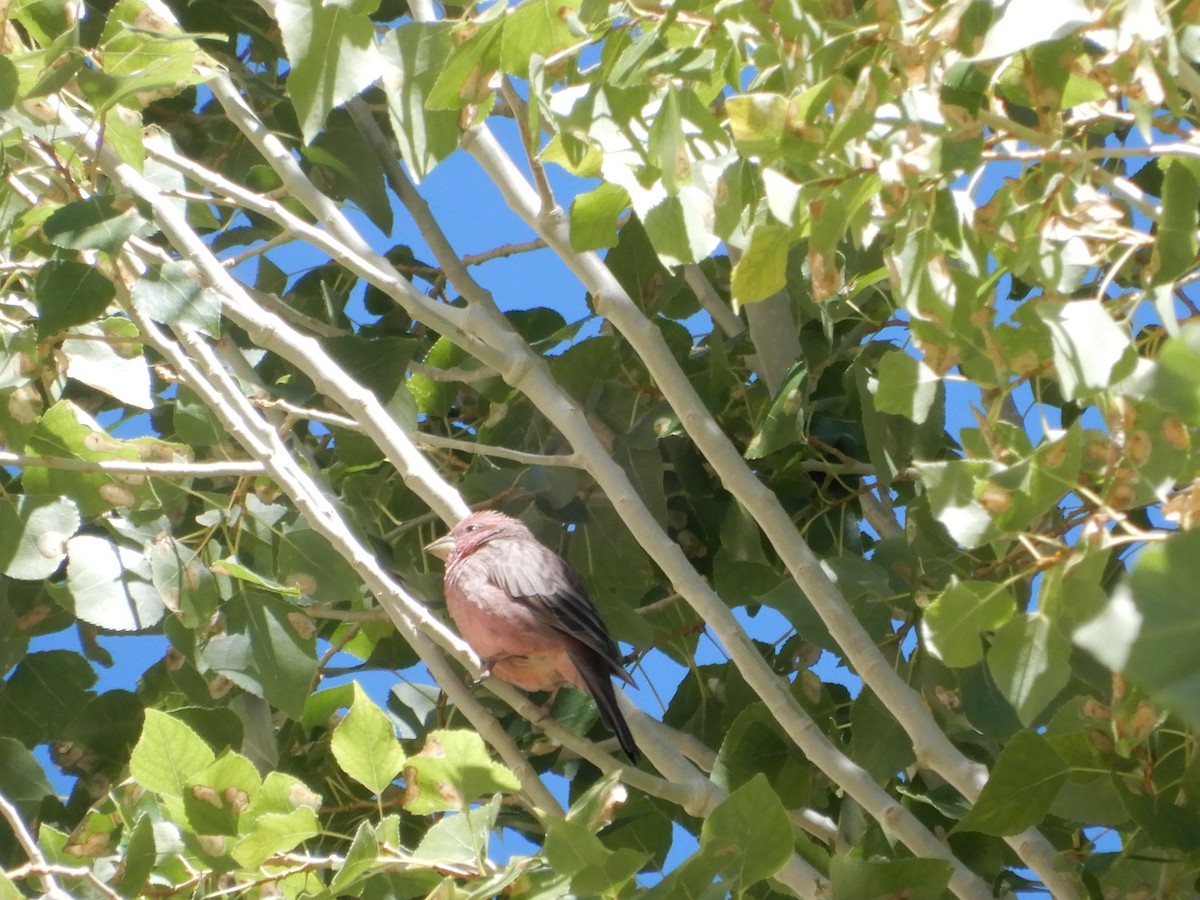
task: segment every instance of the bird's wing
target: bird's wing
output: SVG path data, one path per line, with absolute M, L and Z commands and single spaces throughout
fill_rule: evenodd
M 472 556 L 485 566 L 489 580 L 501 587 L 511 596 L 524 602 L 556 630 L 575 638 L 595 651 L 611 666 L 613 673 L 630 683 L 635 684 L 622 665 L 619 652 L 588 595 L 578 572 L 551 550 L 534 541 L 500 536 L 487 542 Z

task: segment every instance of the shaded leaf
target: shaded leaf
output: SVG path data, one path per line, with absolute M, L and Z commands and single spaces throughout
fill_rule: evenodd
M 425 102 L 442 72 L 453 48 L 452 29 L 447 23 L 405 23 L 386 34 L 381 45 L 381 53 L 397 67 L 401 76 L 394 79 L 384 76 L 389 116 L 404 161 L 418 183 L 443 159 L 457 147 L 459 137 L 458 116 L 455 111 L 430 107 Z
M 830 859 L 830 877 L 833 900 L 888 900 L 902 896 L 907 900 L 940 900 L 944 895 L 953 872 L 953 866 L 949 861 L 929 859 L 865 860 L 852 855 L 838 854 Z
M 956 831 L 976 831 L 999 836 L 1015 834 L 1040 823 L 1067 776 L 1066 766 L 1045 737 L 1029 732 L 1018 732 L 1004 747 L 980 796 L 970 811 L 956 826 Z
M 192 267 L 187 264 L 172 261 L 164 263 L 136 282 L 131 290 L 134 307 L 154 321 L 167 325 L 184 325 L 192 327 L 213 338 L 220 336 L 220 297 L 216 292 L 203 285 Z
M 224 605 L 226 631 L 213 637 L 201 653 L 203 663 L 254 695 L 261 697 L 297 721 L 303 717 L 304 705 L 316 669 L 315 642 L 312 632 L 296 626 L 290 616 L 294 609 L 270 594 L 240 592 Z
M 116 291 L 112 281 L 95 267 L 71 260 L 51 260 L 41 267 L 36 280 L 35 291 L 39 300 L 38 337 L 46 338 L 72 327 L 93 321 L 103 313 L 115 297 Z
M 287 81 L 287 91 L 292 100 L 306 142 L 311 142 L 324 125 L 329 113 L 368 87 L 379 76 L 380 60 L 375 40 L 374 24 L 367 15 L 378 7 L 378 0 L 365 0 L 351 4 L 328 4 L 315 0 L 281 0 L 274 9 L 291 66 Z
M 77 250 L 99 250 L 115 254 L 124 242 L 138 230 L 144 223 L 136 208 L 129 200 L 106 195 L 98 195 L 68 204 L 55 211 L 43 225 L 43 230 L 49 240 L 57 246 Z
M 1070 643 L 1047 617 L 1035 613 L 1018 616 L 999 629 L 987 657 L 988 668 L 999 689 L 1014 707 L 1023 724 L 1030 725 L 1071 679 Z
M 793 842 L 790 822 L 777 795 L 770 789 L 765 775 L 759 774 L 726 798 L 708 816 L 701 829 L 701 851 L 720 860 L 726 889 L 737 892 L 774 874 L 785 865 L 791 854 Z

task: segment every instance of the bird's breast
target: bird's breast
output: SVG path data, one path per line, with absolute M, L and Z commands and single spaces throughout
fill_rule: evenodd
M 468 565 L 448 576 L 446 582 L 446 599 L 448 611 L 458 630 L 479 656 L 485 658 L 542 654 L 564 650 L 566 645 L 565 636 L 551 627 L 528 605 L 517 598 L 510 597 L 503 589 L 475 571 Z

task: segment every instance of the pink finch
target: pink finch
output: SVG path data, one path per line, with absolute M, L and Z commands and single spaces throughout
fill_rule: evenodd
M 580 574 L 557 554 L 539 542 L 521 521 L 495 511 L 481 511 L 464 518 L 446 535 L 424 548 L 446 561 L 444 585 L 448 611 L 467 643 L 474 649 L 491 675 L 529 691 L 548 691 L 569 684 L 590 694 L 596 701 L 602 720 L 615 735 L 630 760 L 636 763 L 640 754 L 618 705 L 611 679 L 612 675 L 634 684 L 621 663 L 619 652 L 586 591 Z

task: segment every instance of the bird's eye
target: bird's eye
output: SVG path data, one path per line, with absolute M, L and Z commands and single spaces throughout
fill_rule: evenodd
M 471 524 L 466 527 L 466 532 L 474 532 L 478 530 L 479 526 L 476 524 Z

